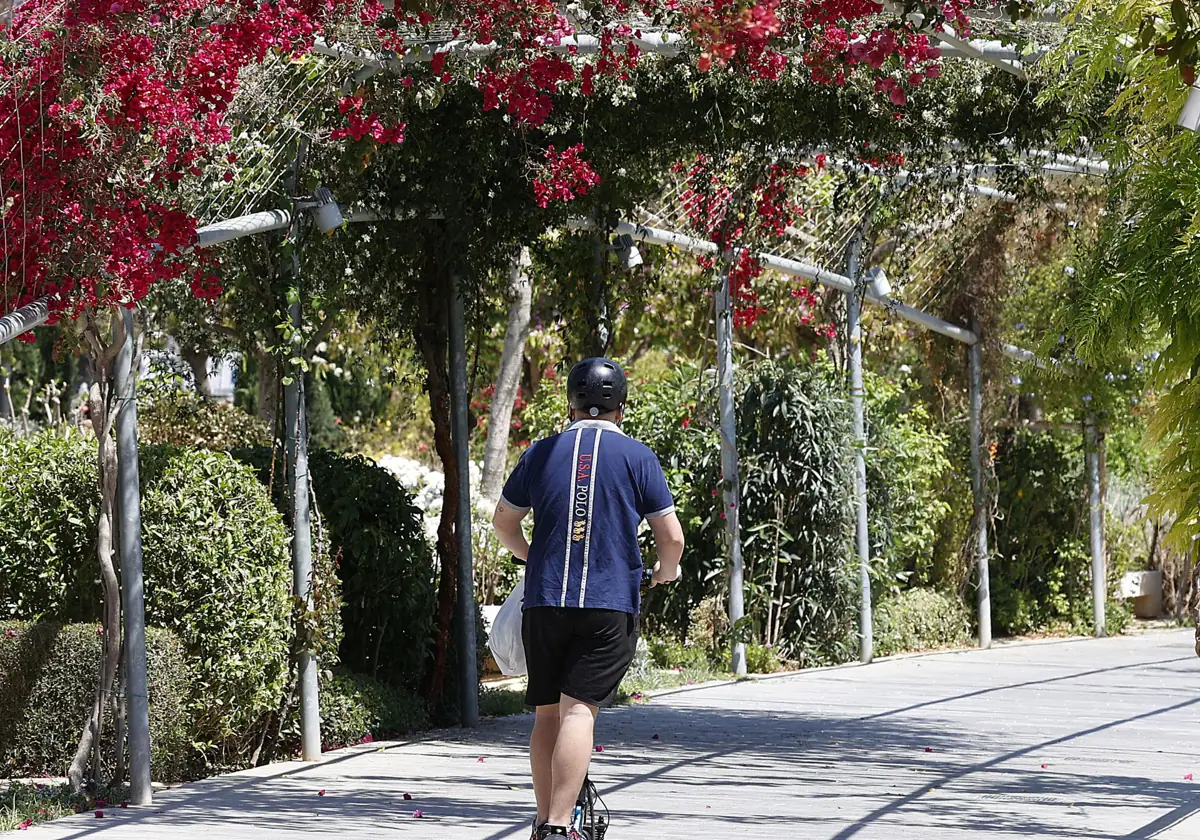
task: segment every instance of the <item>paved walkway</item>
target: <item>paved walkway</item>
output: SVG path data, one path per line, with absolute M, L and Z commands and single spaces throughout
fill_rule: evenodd
M 1195 657 L 1191 630 L 1094 641 L 1055 642 L 894 660 L 746 683 L 688 690 L 601 716 L 599 741 L 605 746 L 592 771 L 613 813 L 612 840 L 777 837 L 831 840 L 1066 838 L 1200 838 L 1200 763 L 1200 660 Z M 312 840 L 337 837 L 525 840 L 532 799 L 526 779 L 524 745 L 529 717 L 492 721 L 473 733 L 450 732 L 428 740 L 345 750 L 314 766 L 280 765 L 191 785 L 159 796 L 154 807 L 70 818 L 20 835 L 27 840 L 243 840 Z

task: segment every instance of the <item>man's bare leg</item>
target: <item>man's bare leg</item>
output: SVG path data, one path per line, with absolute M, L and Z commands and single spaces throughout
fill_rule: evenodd
M 599 709 L 563 694 L 559 707 L 559 730 L 552 761 L 552 792 L 549 817 L 550 824 L 558 826 L 569 826 L 575 804 L 587 773 L 593 748 L 594 723 Z
M 535 707 L 535 721 L 531 741 L 530 758 L 533 782 L 537 804 L 537 821 L 540 825 L 548 820 L 551 806 L 552 788 L 552 761 L 559 732 L 560 704 Z

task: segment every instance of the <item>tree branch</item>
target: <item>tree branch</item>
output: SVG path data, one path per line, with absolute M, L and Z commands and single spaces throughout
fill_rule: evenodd
M 313 335 L 303 349 L 305 358 L 309 359 L 315 354 L 317 346 L 327 339 L 333 328 L 335 317 L 331 314 L 327 314 L 322 321 Z

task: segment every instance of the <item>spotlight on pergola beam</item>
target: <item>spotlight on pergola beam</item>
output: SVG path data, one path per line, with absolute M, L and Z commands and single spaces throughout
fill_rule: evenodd
M 1188 97 L 1179 117 L 1178 124 L 1185 129 L 1192 131 L 1200 131 L 1200 85 L 1194 84 L 1190 89 Z
M 892 291 L 892 287 L 885 271 L 882 267 L 876 266 L 867 271 L 866 279 L 868 286 L 875 297 L 881 300 L 885 300 L 889 299 Z

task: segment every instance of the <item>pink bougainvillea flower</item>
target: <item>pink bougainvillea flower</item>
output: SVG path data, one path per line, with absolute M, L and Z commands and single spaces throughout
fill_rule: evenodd
M 326 790 L 324 789 L 320 789 L 322 790 L 319 790 L 317 795 L 322 797 L 326 795 Z
M 477 759 L 477 763 L 485 763 L 486 759 L 482 756 L 481 756 Z
M 568 202 L 586 194 L 590 189 L 600 183 L 600 177 L 591 167 L 587 161 L 580 157 L 584 150 L 583 144 L 577 144 L 559 153 L 554 145 L 549 146 L 544 155 L 545 160 L 533 181 L 533 187 L 538 207 L 547 208 L 552 201 Z
M 95 812 L 95 818 L 99 819 L 104 817 L 104 813 L 102 810 L 98 810 L 96 811 Z
M 423 811 L 418 809 L 413 812 L 413 817 L 419 819 L 424 817 Z
M 1047 764 L 1041 764 L 1041 769 L 1043 769 L 1044 770 L 1049 768 L 1049 765 Z
M 1189 773 L 1184 776 L 1184 780 L 1188 781 L 1192 781 L 1193 779 L 1193 773 Z
M 17 830 L 26 830 L 32 826 L 33 822 L 32 818 L 27 818 L 17 826 Z
M 413 798 L 411 794 L 407 792 L 403 794 L 403 799 L 406 801 L 411 801 Z
M 927 753 L 931 753 L 933 752 L 933 748 L 929 747 L 925 747 L 924 750 Z
M 594 749 L 596 750 L 594 751 L 598 753 L 602 753 L 606 750 L 605 749 L 603 745 L 597 744 Z
M 656 741 L 660 741 L 661 739 L 660 734 L 656 733 L 652 736 L 651 740 Z
M 128 808 L 130 802 L 126 801 L 122 801 L 120 804 L 121 809 L 122 808 Z

